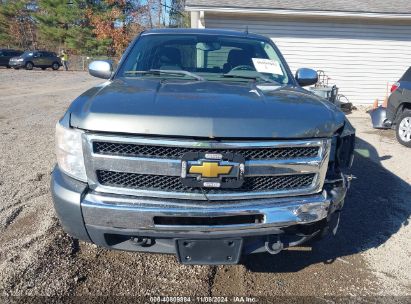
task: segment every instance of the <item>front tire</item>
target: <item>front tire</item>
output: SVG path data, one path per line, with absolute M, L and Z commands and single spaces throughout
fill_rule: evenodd
M 411 110 L 406 110 L 401 113 L 401 114 L 397 124 L 396 125 L 396 136 L 399 143 L 407 147 L 411 147 Z
M 26 70 L 32 70 L 34 68 L 34 64 L 31 62 L 27 62 L 25 66 Z

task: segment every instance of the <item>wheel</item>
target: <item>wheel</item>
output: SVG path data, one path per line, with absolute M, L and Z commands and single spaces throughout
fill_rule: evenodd
M 8 65 L 7 64 L 6 68 L 9 69 L 12 67 Z
M 32 70 L 34 66 L 35 65 L 31 62 L 27 62 L 25 66 L 26 70 Z
M 44 67 L 40 69 L 45 70 L 47 69 Z
M 52 64 L 52 69 L 54 70 L 58 70 L 60 67 L 59 63 L 55 62 Z
M 407 147 L 411 147 L 411 110 L 406 110 L 401 113 L 401 114 L 397 124 L 396 125 L 396 135 L 398 142 Z

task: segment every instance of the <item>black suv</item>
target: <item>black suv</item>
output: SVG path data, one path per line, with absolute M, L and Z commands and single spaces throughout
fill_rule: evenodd
M 62 65 L 61 60 L 56 53 L 52 52 L 44 51 L 25 51 L 21 56 L 12 58 L 10 59 L 9 64 L 12 67 L 16 69 L 23 68 L 23 67 L 28 70 L 32 70 L 34 67 L 38 67 L 44 70 L 47 68 L 51 68 L 54 70 L 58 70 Z
M 388 100 L 387 108 L 379 107 L 371 112 L 371 116 L 374 128 L 395 128 L 397 140 L 404 146 L 411 147 L 411 66 L 404 74 L 391 88 L 391 94 Z
M 6 49 L 0 49 L 0 66 L 4 66 L 8 68 L 10 68 L 9 64 L 9 60 L 13 57 L 20 56 L 23 52 L 18 50 Z

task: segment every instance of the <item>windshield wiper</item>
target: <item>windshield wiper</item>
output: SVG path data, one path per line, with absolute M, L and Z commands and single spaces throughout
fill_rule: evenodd
M 202 77 L 198 75 L 188 71 L 182 70 L 169 70 L 153 69 L 149 69 L 151 70 L 141 71 L 125 71 L 126 76 L 127 75 L 144 74 L 159 75 L 163 74 L 176 75 L 180 75 L 189 76 L 199 81 L 204 81 L 206 80 Z
M 246 75 L 228 74 L 222 74 L 223 77 L 228 78 L 240 78 L 247 79 L 258 80 L 258 79 L 262 80 L 266 82 L 275 83 L 279 83 L 269 78 L 262 75 Z

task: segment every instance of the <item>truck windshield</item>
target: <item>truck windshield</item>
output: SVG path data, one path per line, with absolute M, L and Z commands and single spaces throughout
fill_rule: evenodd
M 191 80 L 224 81 L 242 81 L 273 82 L 286 85 L 290 80 L 286 69 L 276 49 L 267 41 L 248 38 L 203 35 L 177 34 L 168 35 L 156 34 L 143 36 L 138 40 L 120 68 L 117 77 L 155 77 Z

